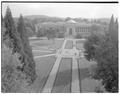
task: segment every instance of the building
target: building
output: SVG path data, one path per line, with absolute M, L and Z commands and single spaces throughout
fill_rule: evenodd
M 103 33 L 105 27 L 99 24 L 90 23 L 84 22 L 76 22 L 75 20 L 71 19 L 70 19 L 66 21 L 53 23 L 54 22 L 47 22 L 40 24 L 42 25 L 38 24 L 40 25 L 36 25 L 40 27 L 38 28 L 43 27 L 45 28 L 46 25 L 46 29 L 48 27 L 52 27 L 57 28 L 56 31 L 56 32 L 59 31 L 59 33 L 64 33 L 64 36 L 67 37 L 76 37 L 74 36 L 79 35 L 81 38 L 90 36 L 92 31 L 94 31 L 96 33 Z
M 66 31 L 65 36 L 67 37 L 71 36 L 75 36 L 79 34 L 80 35 L 82 36 L 80 37 L 86 37 L 90 35 L 90 30 L 91 24 L 83 23 L 84 22 L 80 23 L 79 23 L 73 20 L 70 20 L 66 22 Z

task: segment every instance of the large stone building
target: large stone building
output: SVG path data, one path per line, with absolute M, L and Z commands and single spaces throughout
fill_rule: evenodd
M 84 22 L 80 23 L 74 21 L 74 20 L 70 20 L 66 22 L 66 31 L 65 35 L 66 37 L 69 36 L 76 36 L 78 34 L 82 36 L 82 37 L 86 37 L 90 35 L 90 30 L 91 24 L 83 23 Z
M 60 22 L 52 23 L 54 22 L 46 22 L 41 24 L 40 26 L 40 24 L 37 26 L 41 27 L 45 27 L 46 25 L 46 28 L 50 26 L 52 26 L 56 28 L 57 28 L 60 33 L 64 33 L 65 37 L 74 37 L 79 34 L 79 36 L 83 37 L 87 37 L 92 33 L 90 32 L 95 31 L 97 34 L 98 31 L 97 30 L 92 30 L 92 26 L 93 28 L 94 29 L 93 25 L 94 27 L 94 25 L 99 26 L 96 28 L 100 28 L 99 29 L 99 33 L 103 33 L 103 32 L 105 28 L 99 24 L 90 23 L 89 21 L 89 23 L 85 22 L 76 22 L 75 20 L 69 19 L 68 21 Z

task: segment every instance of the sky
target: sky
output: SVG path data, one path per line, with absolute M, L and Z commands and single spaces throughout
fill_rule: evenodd
M 11 10 L 13 18 L 14 17 L 19 17 L 20 14 L 24 15 L 22 16 L 31 15 L 43 15 L 59 17 L 63 17 L 63 18 L 67 17 L 76 18 L 74 17 L 90 18 L 110 18 L 112 14 L 116 17 L 118 17 L 118 4 L 104 4 L 100 3 L 95 4 L 87 3 L 2 3 L 2 14 L 4 17 L 6 10 L 7 6 L 9 6 Z

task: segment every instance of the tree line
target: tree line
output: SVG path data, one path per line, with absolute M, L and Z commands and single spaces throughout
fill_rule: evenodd
M 3 57 L 2 76 L 2 92 L 12 92 L 12 87 L 15 87 L 10 84 L 14 82 L 12 81 L 17 81 L 19 78 L 19 80 L 23 80 L 28 84 L 26 85 L 31 85 L 35 80 L 37 76 L 36 74 L 35 67 L 35 63 L 33 57 L 32 50 L 30 46 L 26 29 L 23 17 L 21 14 L 20 16 L 16 27 L 15 25 L 10 8 L 8 7 L 7 6 L 5 17 L 1 16 L 2 22 L 2 28 L 5 28 L 3 29 L 2 30 L 2 45 L 4 45 L 11 51 L 11 56 L 17 56 L 15 57 L 19 62 L 19 64 L 16 64 L 18 62 L 13 60 L 15 62 L 15 66 L 14 70 L 13 69 L 13 66 L 10 67 L 9 65 L 13 62 L 8 60 L 8 64 L 6 65 L 5 57 L 7 59 L 5 56 Z M 6 49 L 2 46 L 2 50 Z M 14 72 L 15 71 L 18 73 L 14 74 Z M 16 76 L 17 75 L 18 75 L 17 78 L 15 78 Z M 12 70 L 14 71 L 9 72 Z M 5 67 L 8 66 L 8 68 Z M 12 59 L 11 57 L 10 60 Z M 2 54 L 4 54 L 3 52 Z M 15 77 L 13 77 L 14 75 Z M 23 79 L 20 79 L 21 78 Z
M 60 38 L 64 38 L 64 32 L 65 34 L 64 30 L 65 32 L 65 27 L 55 23 L 51 23 L 47 22 L 49 23 L 39 24 L 41 25 L 37 27 L 38 29 L 38 31 L 36 35 L 38 36 L 36 37 L 47 37 L 49 39 Z
M 92 33 L 92 35 L 88 37 L 84 45 L 85 51 L 85 55 L 86 59 L 90 61 L 94 61 L 97 62 L 97 66 L 93 75 L 93 78 L 97 79 L 102 80 L 102 83 L 107 91 L 110 92 L 118 92 L 118 22 L 117 18 L 115 22 L 114 18 L 112 14 L 112 16 L 109 24 L 109 26 L 107 30 L 104 35 L 100 35 L 98 34 Z

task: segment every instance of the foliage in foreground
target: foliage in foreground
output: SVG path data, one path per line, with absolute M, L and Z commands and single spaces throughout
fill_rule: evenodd
M 21 64 L 20 63 L 20 62 L 16 56 L 15 53 L 13 56 L 12 51 L 12 50 L 7 47 L 6 46 L 3 42 L 2 45 L 2 47 L 1 52 L 2 50 L 1 61 L 1 86 L 2 84 L 1 89 L 1 91 L 5 93 L 6 91 L 6 93 L 15 92 L 23 92 L 21 91 L 22 89 L 22 85 L 25 84 L 25 79 L 24 79 L 25 77 L 21 72 L 16 69 L 17 65 Z
M 118 92 L 118 25 L 117 20 L 115 23 L 114 20 L 113 15 L 112 17 L 109 25 L 108 32 L 107 31 L 105 35 L 96 35 L 94 34 L 89 37 L 86 42 L 84 46 L 86 55 L 84 56 L 89 60 L 93 60 L 97 62 L 97 67 L 94 75 L 92 76 L 97 79 L 102 79 L 102 82 L 105 88 L 108 92 Z
M 4 20 L 2 23 L 2 45 L 4 45 L 2 49 L 3 50 L 5 50 L 2 53 L 2 92 L 18 92 L 20 88 L 18 88 L 16 89 L 17 86 L 22 87 L 23 84 L 29 85 L 33 83 L 36 78 L 35 65 L 35 63 L 33 59 L 32 51 L 29 44 L 28 38 L 26 34 L 26 30 L 24 24 L 22 16 L 20 18 L 18 24 L 17 29 L 16 31 L 16 27 L 15 27 L 11 12 L 8 6 Z

